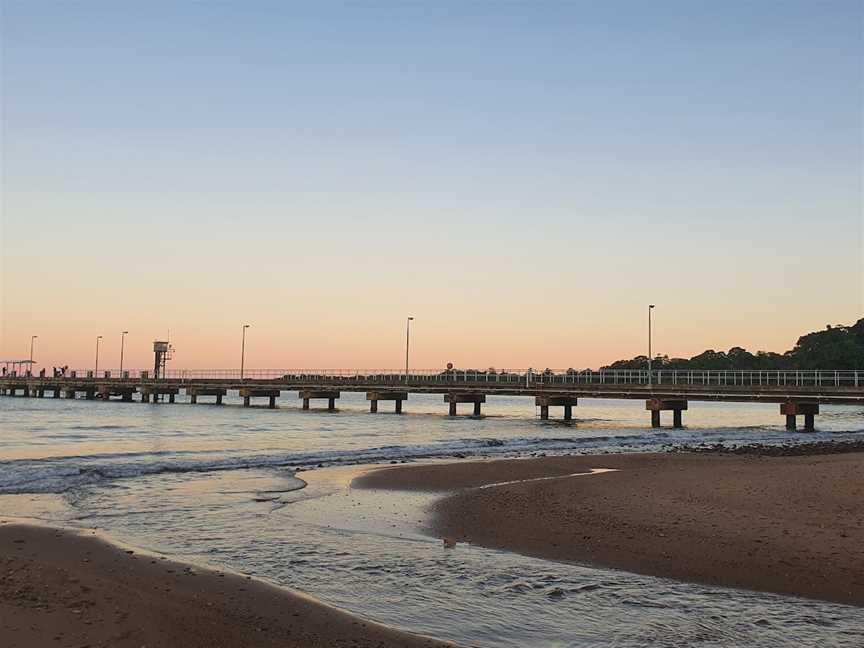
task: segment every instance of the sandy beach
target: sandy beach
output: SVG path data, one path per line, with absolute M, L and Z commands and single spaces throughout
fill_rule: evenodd
M 773 592 L 860 606 L 864 605 L 864 452 L 783 456 L 716 454 L 632 454 L 477 461 L 385 468 L 356 479 L 354 487 L 437 491 L 447 495 L 434 506 L 431 531 L 443 538 L 550 559 L 595 564 L 639 573 L 713 585 Z M 602 474 L 571 476 L 599 468 L 616 469 Z
M 299 594 L 239 575 L 203 569 L 115 545 L 95 536 L 43 527 L 6 523 L 0 525 L 0 644 L 5 648 L 42 648 L 49 646 L 84 648 L 234 647 L 322 647 L 326 646 L 431 648 L 452 645 L 413 636 L 350 615 Z

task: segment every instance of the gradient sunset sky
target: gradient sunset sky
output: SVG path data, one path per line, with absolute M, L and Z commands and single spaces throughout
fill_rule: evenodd
M 413 315 L 412 367 L 586 368 L 646 352 L 646 304 L 656 303 L 654 350 L 685 357 L 709 348 L 789 349 L 800 334 L 864 315 L 862 276 L 862 2 L 855 1 L 475 3 L 53 2 L 2 0 L 2 251 L 0 359 L 27 358 L 33 334 L 40 364 L 92 368 L 96 335 L 104 335 L 100 367 L 117 368 L 121 330 L 128 330 L 126 367 L 148 367 L 152 341 L 171 332 L 177 368 L 226 368 L 239 366 L 241 324 L 248 323 L 247 368 L 393 368 L 403 364 L 405 317 Z

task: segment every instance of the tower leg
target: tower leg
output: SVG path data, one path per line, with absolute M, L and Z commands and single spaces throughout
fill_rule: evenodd
M 676 408 L 673 412 L 673 427 L 678 428 L 683 427 L 682 416 L 682 410 Z
M 449 416 L 454 417 L 457 415 L 457 411 L 456 404 L 455 402 L 450 402 L 449 405 Z
M 331 412 L 335 410 L 335 398 L 329 398 L 328 401 L 328 411 L 332 411 Z
M 376 400 L 371 400 L 370 403 L 370 413 L 377 413 L 378 409 L 378 401 Z
M 549 407 L 545 405 L 541 405 L 540 410 L 540 416 L 541 420 L 548 420 L 549 416 Z
M 401 414 L 402 412 L 402 400 L 397 399 L 395 402 L 395 413 L 397 414 Z
M 475 417 L 479 417 L 481 414 L 481 404 L 479 401 L 474 403 L 473 414 Z
M 571 421 L 572 419 L 572 405 L 565 405 L 564 408 L 564 420 L 567 421 Z

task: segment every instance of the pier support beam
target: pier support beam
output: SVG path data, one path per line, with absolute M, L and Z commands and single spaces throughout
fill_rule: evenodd
M 486 395 L 473 393 L 449 393 L 444 395 L 444 401 L 449 403 L 449 416 L 457 416 L 457 403 L 473 403 L 473 416 L 477 417 L 481 416 L 481 404 L 486 402 Z
M 328 402 L 328 411 L 335 411 L 336 407 L 336 399 L 340 398 L 341 393 L 339 391 L 329 390 L 313 390 L 305 389 L 299 391 L 298 396 L 303 401 L 302 409 L 306 410 L 310 410 L 309 402 L 313 399 L 326 399 Z
M 786 417 L 786 429 L 794 432 L 797 428 L 797 416 L 804 415 L 804 429 L 811 432 L 815 430 L 815 415 L 819 414 L 819 403 L 786 402 L 780 404 L 780 413 Z
M 661 425 L 660 412 L 669 410 L 673 411 L 673 427 L 683 427 L 682 412 L 688 409 L 688 401 L 681 399 L 663 399 L 654 398 L 646 400 L 646 409 L 651 412 L 651 426 L 658 429 Z
M 197 404 L 198 400 L 198 396 L 216 396 L 216 404 L 221 405 L 223 397 L 227 394 L 227 388 L 211 387 L 189 386 L 184 389 L 187 396 L 189 396 L 191 404 Z
M 242 398 L 244 407 L 250 407 L 250 399 L 254 397 L 261 397 L 268 398 L 268 406 L 271 410 L 276 408 L 276 398 L 281 395 L 281 390 L 269 388 L 241 388 L 239 391 Z
M 110 400 L 111 396 L 120 396 L 123 402 L 132 402 L 132 395 L 138 391 L 135 387 L 126 387 L 122 386 L 114 387 L 103 385 L 98 388 L 98 393 L 103 400 Z
M 141 386 L 141 403 L 149 403 L 152 395 L 152 402 L 155 404 L 159 402 L 159 395 L 168 395 L 169 403 L 174 403 L 176 395 L 180 392 L 178 387 L 172 387 L 152 385 Z
M 577 398 L 570 396 L 539 395 L 535 397 L 535 406 L 540 407 L 540 416 L 541 420 L 549 420 L 549 407 L 556 406 L 564 407 L 564 421 L 572 421 L 572 408 L 578 405 Z
M 402 414 L 402 402 L 408 399 L 408 392 L 383 391 L 366 392 L 366 398 L 370 403 L 370 412 L 375 414 L 378 410 L 378 400 L 385 401 L 395 401 L 395 413 Z

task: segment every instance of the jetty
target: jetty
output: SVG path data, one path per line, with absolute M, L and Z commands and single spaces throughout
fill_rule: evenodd
M 278 370 L 198 370 L 165 370 L 157 371 L 112 371 L 74 370 L 58 377 L 14 371 L 0 377 L 0 395 L 9 396 L 98 399 L 148 403 L 173 403 L 180 393 L 187 395 L 190 403 L 214 402 L 221 405 L 228 392 L 237 392 L 247 407 L 264 398 L 267 407 L 276 408 L 278 400 L 293 393 L 307 411 L 315 401 L 326 403 L 326 410 L 333 411 L 343 391 L 365 393 L 370 412 L 378 413 L 380 402 L 392 402 L 396 413 L 401 413 L 410 394 L 441 394 L 450 416 L 457 416 L 460 406 L 469 406 L 470 416 L 480 416 L 489 396 L 532 396 L 541 419 L 548 420 L 552 409 L 560 408 L 563 420 L 571 420 L 580 398 L 644 400 L 653 427 L 661 426 L 661 412 L 672 412 L 672 426 L 681 427 L 689 402 L 757 402 L 777 404 L 789 430 L 796 430 L 801 416 L 804 430 L 813 430 L 822 405 L 864 406 L 864 371 L 842 370 L 751 371 L 649 371 L 625 370 L 599 371 L 467 371 L 452 369 L 442 371 Z

